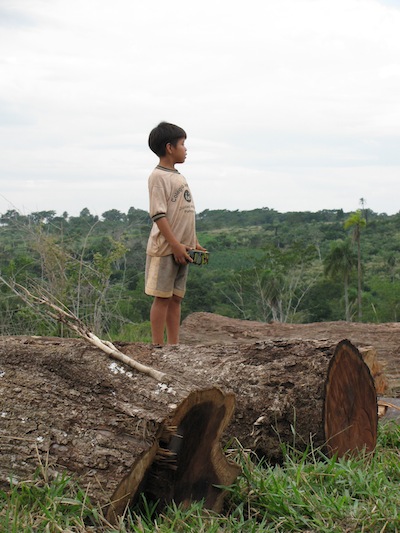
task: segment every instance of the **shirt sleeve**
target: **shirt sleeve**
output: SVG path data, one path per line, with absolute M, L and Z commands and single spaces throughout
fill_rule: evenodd
M 165 187 L 165 183 L 154 183 L 154 180 L 149 180 L 149 214 L 151 218 L 154 222 L 157 220 L 166 216 L 168 204 L 168 195 Z

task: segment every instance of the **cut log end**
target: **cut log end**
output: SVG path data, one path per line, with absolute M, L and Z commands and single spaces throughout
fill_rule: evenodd
M 158 502 L 158 511 L 173 501 L 178 504 L 187 505 L 194 501 L 203 500 L 205 507 L 218 512 L 222 508 L 224 492 L 221 487 L 230 485 L 236 478 L 240 470 L 239 466 L 227 459 L 221 447 L 221 437 L 233 414 L 234 408 L 234 394 L 224 394 L 218 389 L 194 391 L 182 402 L 171 416 L 161 426 L 153 446 L 134 462 L 130 471 L 120 483 L 113 495 L 107 513 L 107 519 L 114 524 L 118 516 L 122 515 L 127 507 L 137 503 L 139 496 L 144 495 L 147 501 Z
M 372 452 L 376 447 L 378 418 L 377 399 L 374 383 L 369 369 L 363 360 L 357 348 L 347 340 L 343 340 L 337 346 L 329 367 L 325 388 L 324 415 L 324 426 L 327 449 L 329 457 L 335 455 L 339 457 L 361 451 Z

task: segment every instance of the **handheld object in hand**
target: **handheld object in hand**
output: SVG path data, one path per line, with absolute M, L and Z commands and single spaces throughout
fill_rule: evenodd
M 204 251 L 196 250 L 190 250 L 189 249 L 188 254 L 193 260 L 193 264 L 199 265 L 203 265 L 208 264 L 209 258 L 209 253 Z

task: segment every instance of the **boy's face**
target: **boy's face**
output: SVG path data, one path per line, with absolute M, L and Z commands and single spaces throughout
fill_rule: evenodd
M 184 163 L 185 159 L 186 159 L 187 149 L 185 145 L 185 138 L 180 138 L 177 142 L 175 146 L 172 144 L 168 144 L 167 147 L 169 147 L 171 151 L 171 155 L 173 158 L 175 163 Z

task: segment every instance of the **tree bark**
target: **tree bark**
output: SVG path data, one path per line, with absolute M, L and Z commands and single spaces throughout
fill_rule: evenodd
M 273 462 L 282 459 L 282 442 L 292 444 L 298 449 L 328 444 L 327 453 L 346 453 L 365 447 L 372 452 L 376 440 L 377 406 L 371 374 L 356 349 L 349 341 L 340 342 L 301 340 L 266 340 L 247 345 L 179 346 L 156 347 L 142 344 L 119 343 L 118 347 L 124 353 L 170 377 L 169 383 L 159 383 L 151 377 L 111 361 L 99 350 L 78 339 L 0 337 L 0 447 L 0 477 L 4 482 L 10 474 L 17 480 L 27 479 L 37 467 L 38 459 L 50 469 L 76 474 L 90 496 L 108 507 L 108 516 L 111 521 L 142 493 L 160 501 L 161 506 L 172 500 L 184 503 L 203 498 L 210 509 L 220 510 L 224 492 L 215 485 L 230 485 L 238 474 L 239 468 L 227 459 L 221 448 L 221 440 L 238 439 L 242 446 L 265 456 Z M 350 435 L 348 428 L 356 424 L 364 429 L 347 441 L 343 439 L 340 449 L 332 445 L 333 439 L 338 432 Z M 335 409 L 347 401 L 353 410 L 335 426 L 325 424 L 325 420 L 335 420 Z M 360 411 L 368 414 L 359 425 Z M 234 395 L 237 401 L 234 416 Z
M 228 438 L 238 439 L 241 445 L 274 462 L 280 462 L 283 456 L 282 443 L 289 444 L 300 450 L 304 450 L 309 446 L 322 447 L 329 456 L 336 451 L 327 443 L 334 437 L 329 427 L 324 427 L 326 392 L 332 397 L 328 407 L 333 409 L 331 416 L 335 419 L 338 405 L 337 390 L 341 394 L 340 401 L 346 401 L 349 410 L 353 409 L 353 414 L 340 422 L 342 431 L 347 433 L 348 441 L 344 440 L 339 455 L 365 448 L 371 452 L 375 446 L 377 431 L 377 400 L 373 381 L 369 368 L 364 362 L 358 349 L 346 340 L 340 342 L 293 339 L 262 340 L 253 344 L 196 346 L 189 347 L 184 345 L 162 348 L 158 367 L 168 374 L 175 368 L 186 374 L 212 383 L 223 390 L 232 391 L 236 397 L 236 407 L 235 414 L 225 433 Z M 370 428 L 350 439 L 349 425 L 357 423 L 360 411 L 368 413 Z M 325 389 L 328 382 L 336 383 L 338 373 L 331 376 L 334 360 L 339 360 L 337 366 L 345 377 L 349 365 L 358 365 L 343 383 L 337 383 L 335 388 Z M 371 393 L 364 399 L 366 389 Z
M 108 508 L 107 514 L 110 521 L 122 514 L 127 504 L 133 503 L 142 492 L 160 500 L 161 507 L 173 499 L 178 503 L 204 499 L 207 507 L 218 512 L 221 508 L 224 491 L 217 486 L 229 486 L 238 475 L 240 468 L 227 459 L 221 448 L 221 436 L 234 411 L 234 396 L 209 385 L 199 387 L 188 379 L 168 385 L 111 361 L 100 351 L 77 339 L 0 337 L 0 478 L 4 486 L 30 478 L 41 464 L 47 475 L 63 471 L 77 477 L 91 498 Z M 143 350 L 147 359 L 152 357 L 148 346 Z

